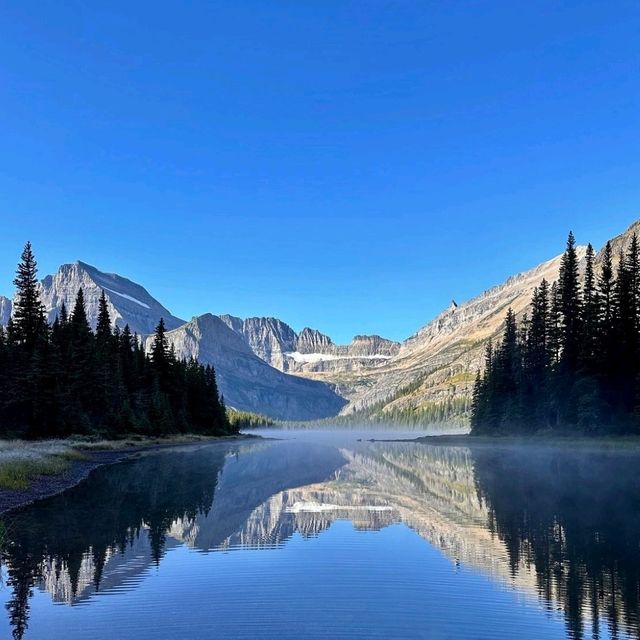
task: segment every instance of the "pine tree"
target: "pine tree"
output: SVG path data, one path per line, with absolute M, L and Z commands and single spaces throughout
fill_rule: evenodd
M 505 321 L 505 325 L 501 344 L 498 351 L 496 381 L 499 398 L 499 406 L 502 406 L 502 420 L 507 428 L 516 429 L 520 427 L 522 417 L 520 409 L 519 385 L 522 377 L 522 367 L 521 356 L 518 341 L 518 332 L 515 314 L 509 307 Z
M 95 333 L 96 341 L 98 348 L 106 351 L 112 347 L 113 339 L 111 320 L 104 290 L 102 290 L 99 302 L 99 306 Z
M 483 412 L 484 398 L 483 379 L 479 368 L 476 374 L 472 395 L 471 414 L 470 421 L 471 431 L 477 433 L 482 427 L 484 420 Z
M 27 242 L 22 253 L 14 281 L 16 288 L 16 296 L 13 313 L 13 324 L 12 329 L 16 342 L 23 344 L 30 349 L 34 347 L 38 338 L 42 334 L 46 327 L 43 310 L 38 291 L 37 270 L 37 265 L 30 242 Z
M 576 250 L 575 239 L 571 231 L 568 237 L 566 249 L 561 262 L 559 278 L 558 293 L 560 302 L 561 320 L 561 348 L 560 363 L 563 374 L 569 376 L 577 370 L 581 346 L 581 306 L 578 259 Z
M 80 432 L 86 432 L 90 430 L 91 414 L 94 408 L 94 395 L 96 375 L 96 369 L 94 357 L 94 338 L 86 314 L 83 289 L 79 288 L 69 322 L 70 340 L 69 370 L 72 411 L 74 415 L 75 428 Z
M 535 429 L 544 423 L 546 415 L 546 394 L 540 392 L 548 386 L 548 377 L 550 373 L 550 358 L 548 341 L 549 337 L 549 285 L 544 278 L 539 286 L 534 289 L 531 305 L 531 317 L 524 347 L 523 361 L 524 367 L 524 387 L 523 391 L 525 419 L 530 429 Z
M 166 390 L 169 382 L 169 371 L 171 358 L 170 351 L 166 335 L 165 319 L 161 318 L 156 328 L 151 348 L 151 357 L 161 390 Z
M 560 359 L 561 345 L 561 307 L 558 284 L 555 280 L 550 287 L 550 294 L 547 339 L 549 365 L 553 368 L 557 367 Z
M 593 247 L 589 243 L 586 253 L 586 258 L 582 305 L 582 312 L 581 325 L 582 333 L 580 362 L 584 374 L 592 374 L 596 370 L 599 347 L 600 317 L 600 300 L 595 280 L 594 267 L 594 254 Z

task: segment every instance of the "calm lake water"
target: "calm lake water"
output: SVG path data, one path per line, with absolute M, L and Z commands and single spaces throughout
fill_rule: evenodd
M 594 449 L 576 453 L 560 448 L 463 447 L 433 446 L 407 442 L 368 442 L 369 433 L 277 432 L 281 440 L 245 441 L 153 454 L 95 471 L 84 483 L 62 494 L 4 517 L 0 638 L 74 639 L 346 638 L 513 639 L 570 638 L 639 638 L 640 572 L 640 455 Z

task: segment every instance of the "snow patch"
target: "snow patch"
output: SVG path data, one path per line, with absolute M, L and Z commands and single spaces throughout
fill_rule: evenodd
M 379 512 L 392 511 L 394 507 L 382 505 L 360 505 L 356 506 L 346 505 L 340 505 L 328 503 L 320 503 L 313 501 L 308 502 L 298 501 L 286 508 L 286 512 L 295 514 L 302 513 L 318 513 L 339 511 L 341 510 L 356 511 Z
M 121 297 L 131 301 L 149 310 L 151 307 L 145 303 L 127 294 L 121 293 L 117 291 L 110 289 L 106 287 L 102 287 L 106 290 Z
M 390 358 L 390 356 L 384 355 L 370 355 L 352 356 L 316 353 L 304 353 L 297 352 L 285 352 L 284 355 L 291 358 L 298 363 L 315 363 L 323 361 L 348 360 L 385 360 Z

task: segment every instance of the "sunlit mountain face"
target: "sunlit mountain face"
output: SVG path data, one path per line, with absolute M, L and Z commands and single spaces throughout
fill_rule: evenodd
M 42 638 L 45 629 L 63 625 L 70 639 L 82 625 L 98 638 L 108 609 L 120 637 L 134 637 L 138 633 L 120 606 L 121 598 L 145 599 L 141 616 L 152 616 L 145 624 L 162 635 L 170 602 L 180 601 L 199 638 L 212 630 L 225 631 L 229 616 L 245 612 L 236 621 L 239 638 L 259 624 L 268 638 L 284 632 L 284 624 L 331 636 L 333 627 L 308 627 L 308 616 L 326 606 L 336 607 L 335 625 L 346 615 L 355 631 L 366 633 L 372 624 L 392 637 L 420 637 L 427 625 L 445 634 L 465 624 L 476 625 L 480 637 L 637 638 L 640 597 L 640 485 L 637 453 L 595 450 L 572 453 L 560 448 L 468 447 L 431 446 L 418 443 L 358 441 L 347 434 L 321 439 L 288 435 L 290 439 L 213 445 L 155 454 L 95 471 L 88 480 L 65 493 L 6 516 L 2 552 L 4 628 L 16 638 Z M 208 616 L 194 603 L 210 590 L 212 601 Z M 387 611 L 381 623 L 369 610 Z M 493 621 L 484 614 L 489 602 L 495 614 Z M 278 597 L 278 617 L 268 613 Z M 339 588 L 347 595 L 335 605 Z M 322 560 L 316 559 L 314 550 L 321 548 Z M 401 623 L 391 618 L 404 611 Z

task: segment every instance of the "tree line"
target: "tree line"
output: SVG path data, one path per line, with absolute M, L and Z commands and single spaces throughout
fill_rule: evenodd
M 31 245 L 27 243 L 22 254 L 15 280 L 16 294 L 12 316 L 5 329 L 0 326 L 0 437 L 48 438 L 68 436 L 72 434 L 94 434 L 103 437 L 117 437 L 132 433 L 156 436 L 175 433 L 226 434 L 236 430 L 228 421 L 223 398 L 219 395 L 214 367 L 178 358 L 167 340 L 164 321 L 160 318 L 149 353 L 145 352 L 141 339 L 126 326 L 122 329 L 112 325 L 104 290 L 100 299 L 96 328 L 92 330 L 87 318 L 82 287 L 78 291 L 70 314 L 63 304 L 54 322 L 49 325 L 39 294 L 36 262 Z
M 607 243 L 596 265 L 596 257 L 591 244 L 587 247 L 582 276 L 574 236 L 570 232 L 561 263 L 558 280 L 551 284 L 544 280 L 534 290 L 529 311 L 518 323 L 512 309 L 508 309 L 500 344 L 487 343 L 484 373 L 477 373 L 472 400 L 471 425 L 473 433 L 524 433 L 550 429 L 588 433 L 640 433 L 640 250 L 637 235 L 633 235 L 626 248 L 621 249 L 616 268 L 611 244 Z

